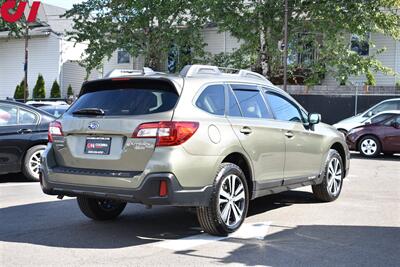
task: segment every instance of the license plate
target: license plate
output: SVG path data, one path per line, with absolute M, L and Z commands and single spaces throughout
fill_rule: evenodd
M 111 138 L 107 137 L 87 137 L 86 139 L 85 152 L 86 154 L 105 155 L 109 155 L 110 153 L 111 142 Z

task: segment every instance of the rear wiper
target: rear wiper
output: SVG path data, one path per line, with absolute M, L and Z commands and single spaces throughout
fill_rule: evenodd
M 105 114 L 104 110 L 96 108 L 85 108 L 73 112 L 72 114 L 75 115 L 91 115 L 100 116 L 105 115 Z

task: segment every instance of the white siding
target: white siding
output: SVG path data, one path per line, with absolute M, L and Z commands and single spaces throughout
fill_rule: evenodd
M 30 96 L 32 96 L 32 91 L 35 85 L 39 73 L 42 74 L 45 80 L 46 88 L 46 95 L 49 96 L 52 84 L 56 79 L 59 83 L 60 77 L 60 41 L 58 37 L 52 34 L 45 37 L 38 37 L 30 39 L 29 44 L 29 56 L 28 79 L 28 83 L 30 92 Z M 13 97 L 16 85 L 20 83 L 24 77 L 24 40 L 20 39 L 0 39 L 0 99 L 8 97 Z
M 226 53 L 232 52 L 240 47 L 241 43 L 239 40 L 234 37 L 228 32 L 218 32 L 218 28 L 207 28 L 203 30 L 203 34 L 204 42 L 207 44 L 205 48 L 205 51 L 211 53 L 211 54 Z
M 400 55 L 398 46 L 396 51 L 396 42 L 393 38 L 380 34 L 371 34 L 371 39 L 375 46 L 376 47 L 370 47 L 370 54 L 374 54 L 378 50 L 383 48 L 387 49 L 376 57 L 382 62 L 384 66 L 391 68 L 398 71 L 400 70 Z M 382 73 L 375 73 L 375 78 L 378 86 L 395 86 L 395 77 L 390 75 L 386 75 Z M 354 76 L 350 77 L 349 81 L 355 85 L 362 85 L 366 80 L 365 75 L 360 76 Z M 337 81 L 331 76 L 328 75 L 324 81 L 322 85 L 338 85 Z
M 66 98 L 68 86 L 71 85 L 75 95 L 79 94 L 82 85 L 85 80 L 86 76 L 86 70 L 82 67 L 80 66 L 78 62 L 74 61 L 68 61 L 63 64 L 62 71 L 62 77 L 63 75 L 62 84 L 62 96 Z M 88 80 L 98 79 L 101 75 L 100 75 L 99 71 L 93 70 L 89 76 Z
M 115 69 L 140 69 L 144 67 L 144 58 L 142 57 L 134 58 L 130 57 L 130 63 L 124 64 L 118 64 L 118 51 L 115 51 L 109 60 L 105 59 L 103 65 L 103 76 L 107 74 L 111 71 Z

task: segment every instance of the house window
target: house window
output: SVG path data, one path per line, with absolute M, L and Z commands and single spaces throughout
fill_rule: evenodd
M 369 43 L 370 35 L 368 34 L 363 37 L 355 34 L 354 33 L 351 37 L 351 50 L 357 53 L 358 55 L 363 56 L 368 56 L 369 54 Z
M 119 50 L 121 51 L 118 51 L 118 64 L 125 64 L 130 63 L 130 55 L 127 51 L 123 50 Z
M 316 44 L 311 40 L 313 40 L 319 37 L 308 33 L 298 33 L 296 39 L 290 41 L 288 45 L 289 54 L 288 55 L 288 65 L 296 65 L 309 66 L 316 62 L 317 58 L 317 51 Z

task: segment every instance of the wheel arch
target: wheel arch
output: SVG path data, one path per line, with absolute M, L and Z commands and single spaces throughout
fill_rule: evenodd
M 347 164 L 346 161 L 346 150 L 343 145 L 339 142 L 334 143 L 330 148 L 331 149 L 332 149 L 336 150 L 339 154 L 342 160 L 343 166 L 344 164 L 344 167 L 345 171 L 347 167 L 346 164 Z
M 250 162 L 244 154 L 237 152 L 232 152 L 223 159 L 221 163 L 228 163 L 226 162 L 232 163 L 238 166 L 242 170 L 245 175 L 246 180 L 248 184 L 249 189 L 250 199 L 254 198 L 253 197 L 253 190 L 254 186 L 253 179 L 253 171 Z

